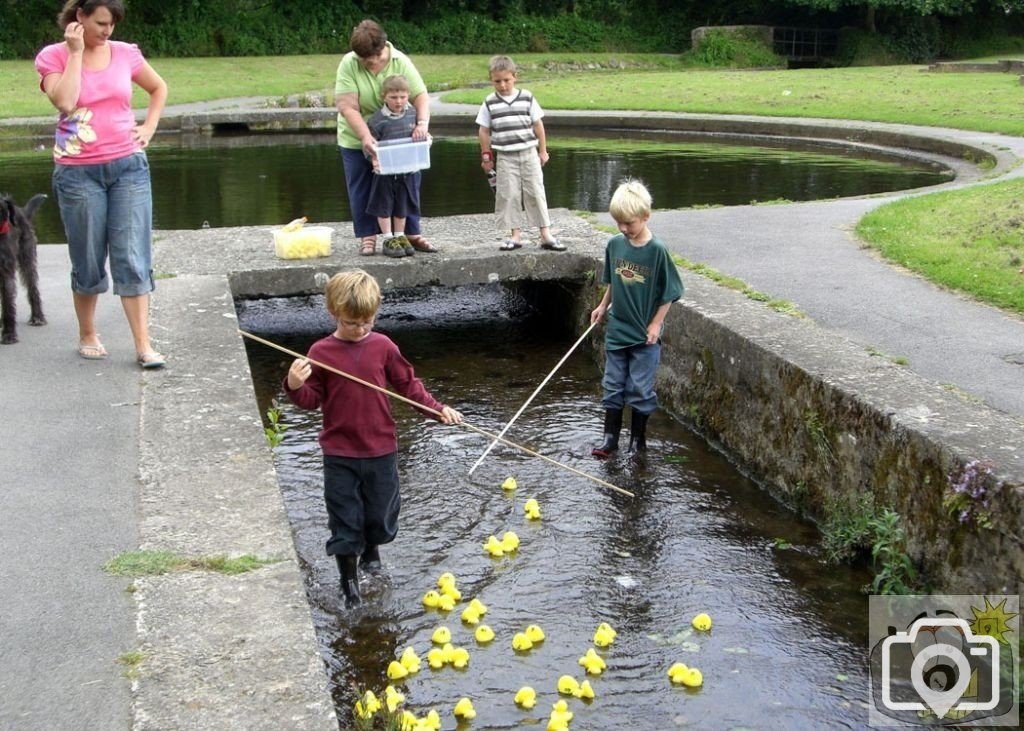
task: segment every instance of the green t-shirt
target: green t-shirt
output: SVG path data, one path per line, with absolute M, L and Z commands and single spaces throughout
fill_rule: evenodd
M 611 309 L 608 314 L 605 340 L 606 348 L 614 350 L 646 343 L 648 325 L 661 305 L 678 300 L 683 294 L 684 288 L 676 267 L 667 249 L 655 235 L 641 247 L 632 246 L 622 233 L 609 239 L 606 249 L 602 281 L 611 285 Z
M 390 53 L 389 63 L 377 74 L 372 74 L 361 65 L 355 53 L 350 51 L 342 59 L 337 69 L 335 92 L 336 96 L 349 93 L 357 93 L 361 115 L 366 120 L 383 105 L 382 87 L 383 81 L 389 76 L 399 74 L 405 76 L 409 84 L 409 96 L 410 102 L 420 94 L 426 92 L 426 87 L 419 73 L 410 59 L 387 42 Z M 339 146 L 349 149 L 358 149 L 362 147 L 360 140 L 350 129 L 343 117 L 339 112 L 337 128 L 337 141 Z

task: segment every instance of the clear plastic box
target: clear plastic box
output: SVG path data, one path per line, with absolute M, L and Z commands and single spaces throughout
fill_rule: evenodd
M 380 166 L 379 173 L 389 175 L 404 174 L 430 168 L 429 140 L 415 142 L 408 138 L 395 140 L 385 140 L 377 142 L 377 155 Z
M 305 226 L 296 231 L 273 230 L 273 235 L 276 255 L 283 259 L 300 259 L 329 256 L 331 251 L 333 228 L 324 226 Z

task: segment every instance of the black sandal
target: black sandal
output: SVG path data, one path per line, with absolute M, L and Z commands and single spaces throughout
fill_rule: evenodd
M 504 251 L 511 251 L 517 249 L 522 248 L 522 243 L 511 239 L 507 239 L 499 246 L 499 250 Z
M 547 250 L 562 252 L 567 250 L 567 247 L 556 239 L 552 239 L 551 241 L 542 242 L 540 245 L 540 248 Z

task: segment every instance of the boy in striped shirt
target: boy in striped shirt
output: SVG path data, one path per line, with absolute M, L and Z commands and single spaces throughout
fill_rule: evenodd
M 488 174 L 495 169 L 497 174 L 496 199 L 496 215 L 500 224 L 512 232 L 499 249 L 509 251 L 522 247 L 522 228 L 525 221 L 539 227 L 541 249 L 563 252 L 567 248 L 552 236 L 541 167 L 549 160 L 542 108 L 529 91 L 516 88 L 517 68 L 511 57 L 498 55 L 489 60 L 489 75 L 495 91 L 484 100 L 476 119 L 478 125 L 483 170 Z

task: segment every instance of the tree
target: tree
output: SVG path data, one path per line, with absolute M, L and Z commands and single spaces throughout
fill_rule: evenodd
M 862 8 L 864 27 L 871 32 L 876 32 L 876 16 L 879 12 L 922 17 L 934 15 L 941 15 L 949 17 L 959 17 L 973 13 L 979 10 L 1001 10 L 1007 14 L 1024 11 L 1024 0 L 790 0 L 785 0 L 789 3 L 803 6 L 818 10 L 835 12 L 848 7 Z

